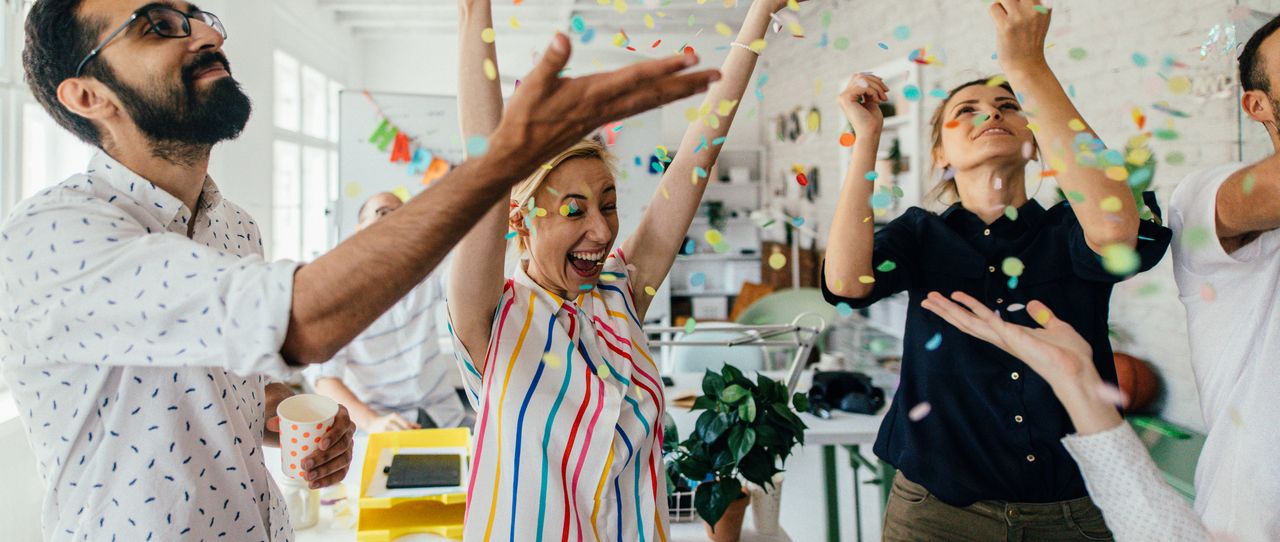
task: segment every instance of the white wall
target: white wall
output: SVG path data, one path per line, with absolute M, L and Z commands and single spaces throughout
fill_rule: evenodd
M 213 153 L 210 171 L 224 195 L 246 209 L 256 220 L 266 241 L 271 239 L 273 153 L 274 49 L 281 49 L 324 72 L 351 88 L 361 85 L 362 73 L 360 60 L 362 46 L 344 29 L 336 25 L 328 13 L 317 8 L 314 0 L 274 0 L 268 4 L 271 9 L 264 9 L 263 3 L 240 0 L 204 0 L 201 6 L 221 16 L 230 36 L 225 47 L 234 75 L 254 102 L 254 112 L 241 138 L 218 146 Z
M 1152 147 L 1162 159 L 1153 187 L 1166 207 L 1173 188 L 1191 169 L 1237 159 L 1237 109 L 1235 93 L 1223 98 L 1172 94 L 1158 71 L 1162 58 L 1171 55 L 1188 66 L 1169 70 L 1170 75 L 1187 75 L 1198 88 L 1222 76 L 1234 77 L 1234 58 L 1215 56 L 1202 62 L 1195 52 L 1214 23 L 1226 23 L 1236 0 L 1152 0 L 1117 2 L 1110 0 L 1057 1 L 1048 57 L 1060 79 L 1074 88 L 1076 104 L 1104 140 L 1117 147 L 1137 132 L 1129 113 L 1135 105 L 1146 111 L 1148 129 L 1172 125 L 1181 134 L 1177 141 L 1154 141 Z M 834 99 L 847 75 L 906 57 L 912 49 L 928 45 L 946 64 L 923 67 L 924 92 L 997 72 L 993 30 L 985 2 L 961 3 L 945 0 L 906 0 L 880 3 L 838 0 L 808 4 L 803 17 L 804 25 L 814 37 L 822 33 L 821 13 L 831 11 L 830 41 L 845 37 L 851 45 L 845 50 L 819 49 L 815 38 L 770 44 L 765 63 L 770 79 L 765 88 L 764 128 L 774 175 L 791 162 L 820 167 L 825 177 L 822 196 L 806 218 L 829 224 L 841 182 L 833 176 L 839 169 L 838 131 L 824 128 L 821 139 L 797 144 L 776 142 L 768 118 L 799 106 L 818 106 L 828 127 L 844 119 Z M 1203 426 L 1189 361 L 1184 308 L 1177 299 L 1168 257 L 1157 268 L 1116 288 L 1112 321 L 1132 338 L 1118 345 L 1123 350 L 1155 363 L 1169 389 L 1162 413 L 1175 422 L 1198 428 Z M 1193 117 L 1177 120 L 1150 107 L 1161 99 Z M 1173 150 L 1185 154 L 1187 163 L 1178 167 L 1162 161 Z M 1280 9 L 1278 0 L 1244 3 L 1270 12 Z M 1245 138 L 1264 141 L 1264 133 L 1255 126 L 1244 126 Z M 912 36 L 904 42 L 894 38 L 893 29 L 906 24 Z M 1131 57 L 1138 52 L 1152 60 L 1147 68 L 1137 68 Z M 1068 50 L 1078 47 L 1087 51 L 1085 60 L 1070 60 Z M 926 116 L 940 100 L 925 100 Z M 1259 156 L 1256 144 L 1249 154 Z

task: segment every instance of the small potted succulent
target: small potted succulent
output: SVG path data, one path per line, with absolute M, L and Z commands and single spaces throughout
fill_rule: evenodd
M 672 455 L 675 474 L 698 483 L 694 496 L 694 505 L 700 518 L 706 522 L 709 537 L 716 542 L 736 541 L 741 533 L 743 519 L 749 498 L 743 486 L 744 480 L 767 490 L 774 488 L 775 476 L 796 445 L 803 444 L 804 424 L 796 413 L 808 410 L 808 397 L 801 392 L 789 397 L 786 385 L 759 375 L 754 381 L 732 366 L 725 365 L 719 373 L 707 370 L 702 383 L 704 395 L 696 399 L 692 409 L 702 411 L 691 434 L 676 446 Z

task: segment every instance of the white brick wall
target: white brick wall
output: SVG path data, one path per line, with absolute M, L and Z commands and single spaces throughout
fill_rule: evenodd
M 1236 94 L 1208 99 L 1171 93 L 1160 70 L 1163 59 L 1171 55 L 1187 67 L 1166 70 L 1165 76 L 1186 75 L 1197 87 L 1224 76 L 1235 80 L 1235 59 L 1217 56 L 1201 61 L 1197 50 L 1213 24 L 1227 22 L 1235 0 L 1058 0 L 1048 56 L 1061 81 L 1074 87 L 1076 104 L 1105 141 L 1118 148 L 1137 131 L 1129 113 L 1135 105 L 1144 109 L 1148 129 L 1172 125 L 1181 135 L 1176 141 L 1154 141 L 1153 148 L 1162 159 L 1153 186 L 1165 206 L 1176 184 L 1192 169 L 1238 159 L 1239 121 Z M 785 175 L 792 162 L 821 169 L 823 191 L 816 204 L 803 206 L 804 214 L 826 231 L 840 187 L 838 133 L 844 119 L 834 99 L 847 75 L 906 57 L 912 49 L 928 45 L 946 64 L 923 67 L 923 90 L 942 88 L 999 71 L 994 59 L 994 37 L 985 2 L 959 2 L 955 0 L 900 0 L 888 3 L 859 0 L 816 0 L 805 5 L 802 20 L 809 35 L 805 40 L 772 39 L 761 69 L 769 77 L 761 110 L 763 136 L 774 178 Z M 1203 427 L 1190 365 L 1183 313 L 1167 256 L 1159 267 L 1116 288 L 1112 321 L 1127 337 L 1117 348 L 1153 362 L 1167 387 L 1161 413 L 1175 422 L 1195 428 Z M 823 112 L 823 133 L 796 143 L 779 143 L 774 135 L 774 115 L 816 105 Z M 1264 131 L 1251 123 L 1245 126 L 1246 157 L 1257 159 L 1269 150 Z M 832 23 L 825 30 L 832 44 L 839 36 L 850 39 L 847 50 L 819 49 L 823 13 L 830 11 Z M 1161 100 L 1193 117 L 1177 120 L 1150 107 Z M 1245 3 L 1251 7 L 1272 12 L 1280 10 L 1280 0 Z M 1162 161 L 1173 150 L 1185 154 L 1186 162 L 1178 167 Z M 918 104 L 927 119 L 940 100 L 928 98 Z M 912 34 L 907 41 L 894 40 L 893 29 L 905 24 Z M 1147 68 L 1138 68 L 1131 58 L 1137 52 L 1151 59 Z M 1069 49 L 1084 48 L 1088 57 L 1078 61 L 1068 58 Z M 877 42 L 888 44 L 889 50 L 878 48 Z

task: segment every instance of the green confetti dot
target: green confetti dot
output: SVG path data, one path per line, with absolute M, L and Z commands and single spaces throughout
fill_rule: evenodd
M 1008 257 L 1002 263 L 1002 271 L 1006 276 L 1013 277 L 1018 277 L 1022 275 L 1025 270 L 1025 265 L 1021 260 L 1015 257 Z
M 1011 221 L 1016 221 L 1019 216 L 1018 209 L 1012 206 L 1006 206 L 1004 213 L 1007 218 Z
M 1069 57 L 1073 60 L 1082 60 L 1087 57 L 1087 52 L 1085 49 L 1077 47 L 1078 48 L 1072 48 L 1069 52 Z
M 1180 152 L 1175 151 L 1169 153 L 1166 157 L 1166 163 L 1173 165 L 1182 165 L 1185 161 L 1185 155 Z
M 1157 129 L 1153 131 L 1153 133 L 1157 139 L 1169 141 L 1178 139 L 1179 135 L 1178 132 L 1172 129 L 1166 129 Z
M 983 113 L 985 114 L 980 114 L 976 115 L 972 121 L 974 126 L 978 126 L 990 119 L 990 115 Z
M 885 272 L 885 273 L 894 271 L 897 267 L 896 263 L 890 260 L 886 260 L 879 265 L 876 269 L 880 272 Z
M 684 328 L 685 332 L 690 334 L 695 331 L 697 325 L 697 321 L 693 318 L 689 318 L 686 322 Z
M 1102 263 L 1105 270 L 1115 276 L 1128 276 L 1134 274 L 1138 269 L 1141 263 L 1140 258 L 1135 250 L 1127 245 L 1119 244 L 1113 244 L 1102 248 Z
M 1194 249 L 1202 247 L 1210 240 L 1211 233 L 1207 227 L 1201 226 L 1197 226 L 1186 229 L 1183 233 L 1182 238 L 1183 244 L 1189 248 Z
M 840 50 L 845 50 L 849 48 L 850 43 L 848 38 L 843 37 L 839 37 L 834 41 L 833 45 L 835 49 Z
M 1243 185 L 1242 187 L 1243 191 L 1246 195 L 1251 193 L 1255 186 L 1257 180 L 1255 175 L 1251 174 L 1248 174 L 1243 181 Z
M 1076 204 L 1084 202 L 1086 198 L 1083 194 L 1077 191 L 1071 191 L 1066 193 L 1067 198 L 1073 203 L 1077 203 Z

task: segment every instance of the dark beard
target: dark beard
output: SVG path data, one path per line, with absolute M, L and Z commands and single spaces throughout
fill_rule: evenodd
M 229 64 L 221 53 L 209 51 L 199 55 L 188 65 L 183 68 L 181 86 L 167 89 L 136 89 L 120 81 L 108 67 L 103 74 L 94 74 L 119 97 L 125 110 L 138 128 L 151 141 L 153 156 L 176 164 L 189 165 L 206 156 L 214 144 L 238 137 L 246 125 L 252 110 L 251 101 L 232 77 L 228 76 L 215 81 L 202 91 L 195 86 L 195 73 L 213 64 L 222 64 L 230 72 Z

